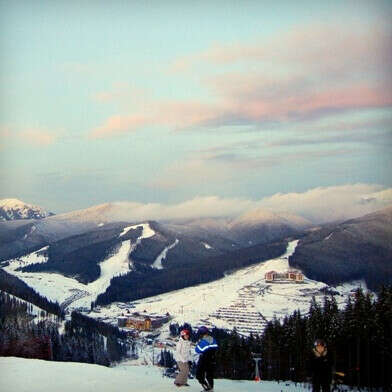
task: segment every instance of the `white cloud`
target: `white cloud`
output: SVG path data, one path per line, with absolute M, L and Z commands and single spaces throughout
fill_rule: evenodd
M 134 202 L 119 202 L 109 203 L 89 208 L 89 209 L 66 214 L 66 217 L 95 219 L 101 221 L 129 221 L 193 219 L 211 217 L 227 217 L 234 218 L 246 213 L 251 214 L 253 209 L 258 212 L 263 209 L 277 213 L 287 213 L 299 215 L 309 220 L 315 224 L 358 217 L 386 207 L 392 204 L 392 188 L 386 188 L 378 185 L 360 184 L 347 185 L 315 188 L 302 193 L 290 193 L 284 194 L 280 193 L 258 200 L 252 200 L 236 198 L 222 198 L 217 196 L 199 197 L 176 204 L 170 204 L 152 203 L 146 204 Z
M 102 205 L 78 212 L 70 213 L 81 215 L 87 214 L 90 218 L 96 215 L 97 219 L 113 221 L 124 220 L 132 221 L 155 220 L 167 220 L 188 219 L 210 217 L 227 217 L 236 216 L 253 207 L 254 203 L 253 201 L 241 199 L 226 199 L 215 196 L 209 196 L 207 197 L 199 197 L 176 204 L 171 204 L 152 203 L 146 204 L 126 201 L 110 203 Z
M 281 210 L 286 211 L 300 215 L 315 223 L 323 223 L 331 221 L 358 217 L 385 207 L 392 204 L 392 188 L 385 189 L 378 185 L 358 184 L 340 186 L 322 187 L 315 188 L 302 193 L 291 193 L 283 194 L 279 193 L 267 198 L 262 199 L 259 203 L 262 207 L 273 210 Z

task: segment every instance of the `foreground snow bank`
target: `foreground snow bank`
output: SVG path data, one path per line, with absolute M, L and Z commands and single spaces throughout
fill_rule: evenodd
M 6 392 L 110 392 L 114 391 L 161 392 L 177 391 L 190 392 L 199 392 L 201 389 L 196 380 L 189 380 L 190 387 L 178 389 L 173 384 L 173 379 L 163 378 L 160 368 L 144 366 L 129 366 L 125 364 L 112 368 L 107 368 L 102 366 L 72 362 L 54 362 L 32 359 L 9 357 L 0 357 L 0 390 Z M 303 392 L 307 390 L 300 386 L 296 387 L 291 383 L 262 382 L 222 380 L 216 380 L 216 391 L 233 392 L 251 392 L 255 391 L 286 392 Z

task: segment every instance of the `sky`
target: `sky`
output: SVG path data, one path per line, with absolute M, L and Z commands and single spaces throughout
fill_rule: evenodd
M 187 2 L 174 0 L 160 1 L 0 1 L 0 198 L 17 198 L 59 213 L 115 201 L 162 205 L 183 205 L 192 200 L 227 200 L 254 203 L 263 200 L 282 200 L 293 195 L 304 196 L 338 189 L 337 195 L 355 194 L 357 200 L 363 200 L 363 189 L 392 198 L 392 78 L 392 3 L 388 1 L 209 1 Z

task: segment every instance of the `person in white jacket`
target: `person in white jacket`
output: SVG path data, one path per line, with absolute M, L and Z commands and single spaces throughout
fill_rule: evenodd
M 179 373 L 175 379 L 174 384 L 179 387 L 184 386 L 188 386 L 187 382 L 188 378 L 189 370 L 189 366 L 188 362 L 192 361 L 192 358 L 190 348 L 190 334 L 188 330 L 185 329 L 180 332 L 180 338 L 176 346 L 175 358 L 179 369 Z

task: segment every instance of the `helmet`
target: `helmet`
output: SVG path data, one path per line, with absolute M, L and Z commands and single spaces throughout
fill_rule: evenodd
M 184 335 L 190 336 L 190 334 L 189 330 L 185 329 L 183 329 L 182 331 L 181 329 L 180 336 L 186 336 Z
M 316 339 L 314 343 L 314 345 L 315 347 L 319 345 L 321 346 L 326 347 L 326 344 L 324 340 L 320 339 Z
M 198 330 L 198 334 L 201 335 L 203 335 L 209 333 L 209 331 L 207 327 L 203 326 L 201 326 Z

